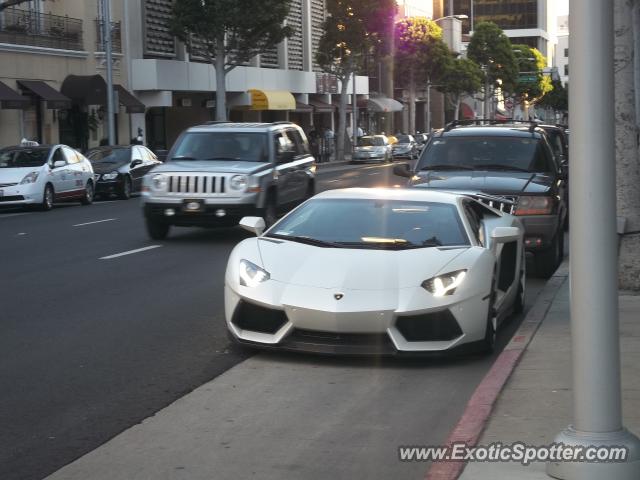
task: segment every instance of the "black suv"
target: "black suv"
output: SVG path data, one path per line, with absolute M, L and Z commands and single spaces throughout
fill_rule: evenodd
M 534 254 L 537 273 L 546 278 L 550 277 L 561 262 L 564 252 L 564 228 L 567 215 L 567 174 L 560 162 L 560 157 L 555 154 L 545 131 L 534 124 L 468 125 L 455 122 L 433 135 L 413 170 L 406 164 L 399 164 L 394 169 L 395 174 L 409 178 L 409 186 L 484 193 L 500 197 L 501 201 L 487 198 L 486 203 L 492 207 L 520 217 L 525 228 L 525 249 Z

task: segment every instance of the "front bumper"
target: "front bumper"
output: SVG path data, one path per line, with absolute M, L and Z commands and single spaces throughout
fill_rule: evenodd
M 99 180 L 95 182 L 95 194 L 117 194 L 121 192 L 123 181 L 122 177 L 118 177 L 113 180 Z
M 41 191 L 32 184 L 22 185 L 18 184 L 0 188 L 1 195 L 0 196 L 0 207 L 5 206 L 12 206 L 29 205 L 42 203 L 43 199 L 44 186 L 42 187 L 43 191 Z
M 525 245 L 525 250 L 533 252 L 547 249 L 552 246 L 558 231 L 562 226 L 559 215 L 532 215 L 530 216 L 517 216 L 522 221 L 525 231 L 524 239 Z
M 171 225 L 180 226 L 215 227 L 237 225 L 240 219 L 245 216 L 253 216 L 260 215 L 261 211 L 254 205 L 248 204 L 204 204 L 202 210 L 196 212 L 186 211 L 183 207 L 184 203 L 144 203 L 144 215 L 147 219 Z M 167 215 L 170 210 L 173 214 Z
M 354 153 L 352 157 L 352 161 L 358 161 L 362 162 L 373 161 L 384 161 L 386 157 L 385 154 L 380 153 L 370 154 Z
M 232 337 L 239 343 L 267 348 L 330 354 L 369 355 L 384 355 L 434 353 L 449 351 L 484 338 L 486 326 L 488 300 L 481 295 L 470 298 L 458 298 L 454 295 L 437 299 L 420 287 L 389 291 L 345 291 L 342 300 L 334 300 L 334 290 L 282 284 L 271 280 L 268 288 L 257 287 L 253 288 L 238 286 L 237 291 L 225 285 L 225 307 L 227 326 Z M 273 298 L 281 298 L 282 302 L 274 303 Z
M 400 150 L 396 151 L 392 151 L 392 156 L 395 158 L 410 158 L 414 155 L 412 151 L 410 150 Z

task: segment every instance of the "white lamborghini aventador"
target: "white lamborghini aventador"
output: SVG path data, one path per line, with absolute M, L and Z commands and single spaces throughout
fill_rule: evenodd
M 525 269 L 522 226 L 518 218 L 481 203 L 487 197 L 416 189 L 344 189 L 324 192 L 305 202 L 264 232 L 264 221 L 257 217 L 245 217 L 239 224 L 257 235 L 238 244 L 230 255 L 225 276 L 225 306 L 228 329 L 235 340 L 247 345 L 324 353 L 385 354 L 431 352 L 450 350 L 463 346 L 488 351 L 493 350 L 497 326 L 511 313 L 522 309 L 525 291 Z

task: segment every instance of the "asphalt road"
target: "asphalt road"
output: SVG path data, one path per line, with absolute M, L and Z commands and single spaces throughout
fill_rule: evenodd
M 1 274 L 0 305 L 0 479 L 41 479 L 245 359 L 245 354 L 228 345 L 223 316 L 223 275 L 229 251 L 247 234 L 236 228 L 216 230 L 174 228 L 168 240 L 159 242 L 149 240 L 144 229 L 138 200 L 102 201 L 91 206 L 61 205 L 50 212 L 0 211 Z M 439 362 L 425 373 L 438 377 L 439 388 L 429 393 L 430 416 L 425 417 L 436 436 L 444 438 L 457 419 L 469 395 L 492 363 L 492 357 Z M 348 165 L 319 170 L 319 189 L 399 184 L 401 180 L 391 174 L 391 166 L 370 165 L 354 167 Z M 311 367 L 316 360 L 292 355 L 276 355 L 271 360 Z M 522 318 L 515 318 L 498 336 L 503 347 Z M 528 283 L 529 304 L 544 282 L 532 279 Z M 366 368 L 368 361 L 360 361 L 359 368 Z M 129 255 L 113 256 L 137 250 Z M 393 368 L 404 368 L 401 362 Z

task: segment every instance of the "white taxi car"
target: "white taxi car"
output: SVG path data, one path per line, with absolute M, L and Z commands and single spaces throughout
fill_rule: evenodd
M 18 146 L 7 147 L 0 149 L 0 206 L 39 206 L 44 210 L 50 210 L 53 206 L 54 201 L 79 201 L 84 205 L 92 204 L 94 194 L 94 173 L 91 163 L 80 153 L 66 145 L 55 145 L 41 146 L 34 142 L 26 142 Z

